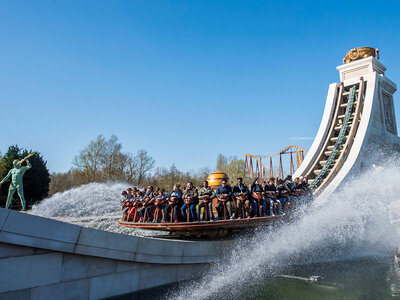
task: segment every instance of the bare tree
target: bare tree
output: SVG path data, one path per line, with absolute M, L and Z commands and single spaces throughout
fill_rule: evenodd
M 218 172 L 218 170 L 220 171 L 222 170 L 227 166 L 228 162 L 227 158 L 223 154 L 219 154 L 217 158 L 217 162 L 216 167 Z
M 91 141 L 88 146 L 86 146 L 74 160 L 75 167 L 81 172 L 84 179 L 85 179 L 83 183 L 96 181 L 117 180 L 125 180 L 125 169 L 128 159 L 128 155 L 121 152 L 122 146 L 118 141 L 117 137 L 113 135 L 107 140 L 100 134 L 95 141 Z
M 137 184 L 139 185 L 141 184 L 143 179 L 147 172 L 149 172 L 154 167 L 155 161 L 152 157 L 148 155 L 147 151 L 146 151 L 142 149 L 138 151 L 134 158 L 136 162 L 137 166 Z
M 87 146 L 81 151 L 79 155 L 75 157 L 73 163 L 76 168 L 81 171 L 88 182 L 97 181 L 101 178 L 101 157 L 105 147 L 105 139 L 103 135 L 99 135 L 95 141 L 91 141 L 88 146 Z
M 138 161 L 135 159 L 131 153 L 128 153 L 127 156 L 126 164 L 125 169 L 125 175 L 128 182 L 133 183 L 136 179 L 138 171 Z
M 122 145 L 118 142 L 118 138 L 114 135 L 112 135 L 109 140 L 105 141 L 103 151 L 100 156 L 100 160 L 102 169 L 102 175 L 105 180 L 120 180 L 125 179 L 125 168 L 127 160 L 128 159 L 127 154 L 121 153 Z

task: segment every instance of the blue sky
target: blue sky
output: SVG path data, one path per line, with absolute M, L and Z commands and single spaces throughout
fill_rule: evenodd
M 313 141 L 309 139 L 296 140 L 292 137 L 312 137 L 316 134 L 322 114 L 329 83 L 339 81 L 337 68 L 347 50 L 359 46 L 371 46 L 381 49 L 381 61 L 388 69 L 386 76 L 400 84 L 400 1 L 366 1 L 355 5 L 348 2 L 308 1 L 43 1 L 0 1 L 0 106 L 1 114 L 0 151 L 4 153 L 11 144 L 42 152 L 51 171 L 67 171 L 72 165 L 73 156 L 98 135 L 117 135 L 125 151 L 134 152 L 143 148 L 156 159 L 156 165 L 168 167 L 174 163 L 182 170 L 214 167 L 218 153 L 243 157 L 245 153 L 262 154 L 274 153 L 286 145 L 295 144 L 308 148 Z M 395 94 L 396 117 L 399 121 L 399 96 Z

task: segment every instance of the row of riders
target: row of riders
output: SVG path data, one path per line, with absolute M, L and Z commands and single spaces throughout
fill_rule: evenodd
M 181 221 L 195 222 L 216 220 L 213 212 L 212 199 L 217 198 L 216 208 L 219 220 L 227 219 L 231 220 L 245 218 L 280 215 L 285 214 L 289 207 L 308 200 L 312 197 L 307 178 L 296 178 L 293 182 L 290 175 L 285 180 L 279 179 L 276 186 L 275 178 L 270 178 L 268 182 L 264 181 L 261 185 L 258 177 L 254 179 L 249 190 L 242 178 L 237 178 L 237 183 L 232 189 L 225 179 L 215 192 L 208 184 L 205 180 L 202 187 L 198 190 L 190 181 L 182 191 L 179 184 L 174 184 L 172 192 L 168 195 L 163 188 L 155 190 L 151 185 L 143 192 L 135 188 L 130 188 L 122 192 L 123 200 L 122 199 L 123 220 L 135 222 L 146 222 L 177 223 Z M 203 214 L 200 213 L 203 208 Z

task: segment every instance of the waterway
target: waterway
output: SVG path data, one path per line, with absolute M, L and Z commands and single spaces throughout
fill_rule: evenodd
M 279 275 L 261 277 L 256 285 L 245 285 L 239 284 L 235 286 L 238 290 L 233 298 L 229 295 L 221 295 L 218 299 L 257 299 L 313 300 L 354 299 L 365 300 L 388 299 L 400 299 L 400 270 L 398 265 L 394 262 L 393 257 L 366 257 L 359 259 L 352 259 L 341 261 L 333 261 L 291 266 L 286 268 Z M 187 281 L 182 283 L 170 285 L 114 298 L 121 300 L 158 300 L 174 298 L 174 291 L 187 289 L 194 285 L 194 281 Z M 202 298 L 202 291 L 198 290 L 195 298 Z M 312 275 L 317 281 L 309 280 Z M 212 297 L 208 299 L 217 299 Z

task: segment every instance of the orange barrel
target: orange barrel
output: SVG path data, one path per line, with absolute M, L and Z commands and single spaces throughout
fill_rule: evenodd
M 209 175 L 209 176 L 207 179 L 208 183 L 211 188 L 215 190 L 220 186 L 223 179 L 229 181 L 229 178 L 227 174 L 221 171 L 216 171 Z
M 221 171 L 216 171 L 209 175 L 209 176 L 207 179 L 208 183 L 211 188 L 215 190 L 220 186 L 223 179 L 229 181 L 229 178 L 227 174 Z M 213 209 L 215 215 L 216 213 L 216 211 L 215 206 L 218 200 L 219 199 L 215 198 L 213 200 Z

